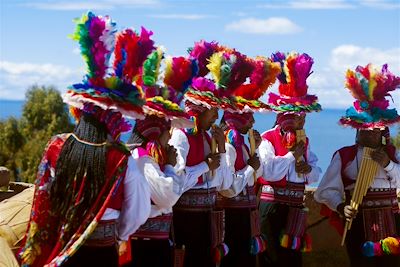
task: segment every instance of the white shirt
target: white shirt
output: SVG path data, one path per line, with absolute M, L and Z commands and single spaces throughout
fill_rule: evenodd
M 317 165 L 318 159 L 314 153 L 310 151 L 310 145 L 308 145 L 306 153 L 307 157 L 307 162 L 312 168 L 311 172 L 307 174 L 302 174 L 298 175 L 295 170 L 295 165 L 296 161 L 294 155 L 290 150 L 286 155 L 280 156 L 276 156 L 274 146 L 267 140 L 263 139 L 258 149 L 261 163 L 263 166 L 263 179 L 272 182 L 281 180 L 284 176 L 289 182 L 300 183 L 305 183 L 309 184 L 312 183 L 317 182 L 322 171 Z
M 344 187 L 341 175 L 341 167 L 342 169 L 340 153 L 336 152 L 321 181 L 317 189 L 314 193 L 314 197 L 317 202 L 324 203 L 332 210 L 336 210 L 337 206 L 344 201 L 344 190 L 350 190 L 354 188 L 355 184 Z M 377 174 L 370 188 L 400 188 L 400 165 L 390 161 L 387 167 L 383 168 L 379 165 Z M 359 146 L 356 158 L 344 169 L 344 173 L 352 180 L 356 180 L 358 172 L 357 162 L 359 167 L 361 164 L 363 151 Z M 398 155 L 396 159 L 400 159 Z
M 194 186 L 193 188 L 200 189 L 204 189 L 211 188 L 215 187 L 218 191 L 228 189 L 232 185 L 233 179 L 233 174 L 230 168 L 228 167 L 225 153 L 221 153 L 220 164 L 219 168 L 215 169 L 215 174 L 216 175 L 212 176 L 210 171 L 206 162 L 204 161 L 194 166 L 189 170 L 186 166 L 186 161 L 189 151 L 190 147 L 188 139 L 186 135 L 183 131 L 178 129 L 174 129 L 170 140 L 169 144 L 175 147 L 178 155 L 177 159 L 177 163 L 175 167 L 176 172 L 179 174 L 185 173 L 188 179 L 196 179 L 203 174 L 204 182 L 203 184 Z M 206 140 L 204 140 L 204 159 L 210 152 L 210 147 Z
M 102 220 L 118 219 L 117 238 L 120 240 L 129 240 L 129 237 L 148 219 L 151 210 L 150 201 L 150 188 L 149 184 L 138 167 L 137 161 L 133 157 L 129 157 L 128 164 L 124 181 L 124 197 L 121 211 L 109 208 L 107 208 L 102 218 Z
M 226 190 L 220 191 L 220 194 L 226 197 L 233 197 L 239 194 L 245 189 L 246 185 L 253 186 L 255 181 L 254 180 L 254 176 L 255 170 L 250 165 L 246 165 L 243 169 L 236 171 L 235 168 L 235 164 L 237 157 L 237 153 L 235 147 L 231 144 L 225 142 L 226 156 L 227 160 L 227 164 L 233 174 L 233 182 L 230 188 Z M 250 157 L 244 144 L 242 148 L 244 160 L 246 162 Z M 262 176 L 262 166 L 260 163 L 260 169 L 259 167 L 256 173 L 256 177 Z M 258 149 L 255 153 L 258 154 Z
M 137 160 L 138 167 L 141 170 L 149 185 L 150 190 L 151 199 L 155 205 L 151 205 L 151 209 L 150 218 L 156 217 L 156 216 L 172 212 L 172 208 L 184 192 L 192 188 L 197 182 L 197 177 L 201 175 L 202 173 L 197 170 L 194 170 L 190 167 L 186 167 L 187 172 L 193 173 L 193 176 L 188 179 L 184 174 L 177 175 L 173 166 L 171 165 L 166 165 L 163 173 L 159 166 L 151 156 L 147 155 L 139 157 L 138 149 L 133 149 L 132 154 L 133 158 Z M 198 176 L 194 179 L 194 175 Z

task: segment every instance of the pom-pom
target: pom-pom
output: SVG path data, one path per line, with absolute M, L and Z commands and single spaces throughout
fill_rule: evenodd
M 362 251 L 363 255 L 367 257 L 371 257 L 375 256 L 374 249 L 374 242 L 368 241 L 364 243 L 362 247 Z
M 218 246 L 213 249 L 213 259 L 215 264 L 219 265 L 221 262 L 223 257 L 227 255 L 229 253 L 229 249 L 227 245 L 224 243 L 220 243 L 222 244 L 216 245 Z
M 285 234 L 283 234 L 281 238 L 280 243 L 281 247 L 288 248 L 289 248 L 290 244 L 289 243 L 289 235 Z
M 382 249 L 385 254 L 390 255 L 396 255 L 400 254 L 400 246 L 399 242 L 396 238 L 392 237 L 388 237 L 382 240 L 381 241 Z

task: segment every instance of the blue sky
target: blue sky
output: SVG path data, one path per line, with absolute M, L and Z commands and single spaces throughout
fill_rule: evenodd
M 93 10 L 96 14 L 110 15 L 117 23 L 119 29 L 130 27 L 136 29 L 144 26 L 154 32 L 153 40 L 166 47 L 167 54 L 176 55 L 185 55 L 187 48 L 199 39 L 215 40 L 225 45 L 233 47 L 250 56 L 262 55 L 267 56 L 276 51 L 292 51 L 305 52 L 314 58 L 314 72 L 309 79 L 309 91 L 318 95 L 323 106 L 329 108 L 341 108 L 351 105 L 352 99 L 343 86 L 345 72 L 347 68 L 354 68 L 358 65 L 389 63 L 389 67 L 395 74 L 400 75 L 400 1 L 367 0 L 361 1 L 328 0 L 292 1 L 250 1 L 226 0 L 222 1 L 200 0 L 194 1 L 126 0 L 78 1 L 44 1 L 1 0 L 0 8 L 0 99 L 23 99 L 26 89 L 32 84 L 53 85 L 63 92 L 69 84 L 79 82 L 84 74 L 84 66 L 78 50 L 78 44 L 66 37 L 74 30 L 73 18 L 79 17 L 88 10 Z M 400 92 L 393 95 L 396 107 L 400 107 Z

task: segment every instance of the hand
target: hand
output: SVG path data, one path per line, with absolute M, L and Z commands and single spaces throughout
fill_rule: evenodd
M 171 146 L 172 145 L 167 145 L 166 151 L 167 155 L 167 162 L 165 163 L 175 166 L 177 162 L 177 153 L 175 147 Z
M 384 149 L 382 147 L 374 151 L 372 151 L 371 156 L 372 159 L 384 168 L 390 163 L 390 161 L 389 157 Z
M 216 141 L 218 146 L 218 152 L 221 153 L 225 153 L 225 136 L 223 130 L 219 127 L 215 125 L 214 125 L 211 130 L 212 136 Z
M 206 162 L 209 168 L 209 170 L 213 170 L 217 169 L 220 165 L 220 154 L 209 154 L 207 157 Z
M 255 142 L 255 145 L 256 149 L 259 147 L 262 141 L 262 138 L 260 134 L 257 130 L 253 130 L 253 134 Z
M 349 220 L 353 218 L 357 215 L 357 210 L 351 206 L 349 205 L 344 204 L 346 203 L 342 203 L 338 205 L 337 210 L 340 215 L 346 218 L 347 221 L 351 221 Z
M 127 242 L 130 242 L 128 241 L 119 241 L 118 244 L 119 242 L 118 246 L 118 250 L 119 256 L 120 256 L 126 253 L 127 251 L 128 246 Z
M 258 156 L 256 155 L 251 156 L 248 160 L 247 163 L 249 165 L 256 171 L 259 169 L 260 165 L 260 161 Z
M 306 174 L 310 173 L 312 169 L 312 168 L 309 164 L 304 161 L 299 161 L 295 163 L 295 169 L 297 173 Z
M 293 147 L 293 151 L 292 151 L 294 158 L 295 156 L 296 161 L 304 155 L 306 150 L 305 145 L 303 141 L 302 141 L 298 143 Z

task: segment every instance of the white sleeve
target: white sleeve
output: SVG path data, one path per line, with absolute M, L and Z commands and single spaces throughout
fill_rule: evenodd
M 149 156 L 143 156 L 138 159 L 139 168 L 143 169 L 144 175 L 148 182 L 150 189 L 151 199 L 155 205 L 162 209 L 167 209 L 173 206 L 179 198 L 183 191 L 184 177 L 176 175 L 174 168 L 170 165 L 165 165 L 165 172 L 162 172 L 158 164 Z
M 181 130 L 174 129 L 170 141 L 169 139 L 169 144 L 175 147 L 177 154 L 177 163 L 175 166 L 175 170 L 178 175 L 185 175 L 186 178 L 184 184 L 183 188 L 183 192 L 184 192 L 192 188 L 197 183 L 198 177 L 199 177 L 210 170 L 206 162 L 204 161 L 199 164 L 192 166 L 186 166 L 186 161 L 190 147 L 187 137 Z
M 397 189 L 398 188 L 400 188 L 400 164 L 392 161 L 389 162 L 389 163 L 384 169 L 387 173 L 390 178 L 394 181 L 395 181 Z M 398 154 L 396 156 L 398 162 L 400 162 L 400 155 Z
M 232 185 L 228 189 L 219 191 L 225 197 L 233 197 L 237 195 L 242 192 L 246 185 L 254 181 L 253 177 L 254 169 L 248 165 L 241 170 L 235 172 L 235 164 L 237 156 L 235 147 L 228 143 L 226 143 L 225 146 L 226 152 L 227 164 L 229 168 L 233 174 L 233 180 Z
M 177 162 L 175 166 L 176 173 L 180 174 L 184 173 L 186 165 L 186 161 L 189 151 L 190 147 L 189 142 L 187 137 L 182 131 L 178 129 L 174 129 L 171 136 L 170 141 L 169 139 L 169 144 L 175 148 L 177 152 Z
M 336 210 L 338 205 L 343 202 L 344 198 L 344 186 L 342 181 L 341 172 L 341 160 L 340 155 L 337 151 L 334 156 L 323 177 L 317 189 L 314 193 L 314 197 L 317 202 L 325 204 L 332 210 Z
M 311 151 L 309 149 L 308 158 L 308 163 L 311 167 L 312 168 L 310 173 L 304 175 L 305 179 L 306 177 L 307 184 L 315 183 L 318 182 L 320 175 L 322 171 L 320 167 L 317 166 L 318 159 L 316 155 Z
M 134 158 L 129 156 L 128 164 L 124 181 L 124 197 L 118 225 L 118 240 L 129 240 L 129 238 L 149 217 L 151 208 L 150 195 L 150 189 L 146 179 L 139 170 L 136 162 Z
M 261 143 L 259 147 L 259 154 L 261 163 L 263 167 L 263 178 L 268 181 L 277 181 L 281 180 L 284 176 L 288 174 L 289 166 L 293 164 L 295 160 L 295 158 L 292 153 L 293 152 L 289 152 L 283 156 L 276 156 L 273 146 L 269 141 L 264 139 Z

